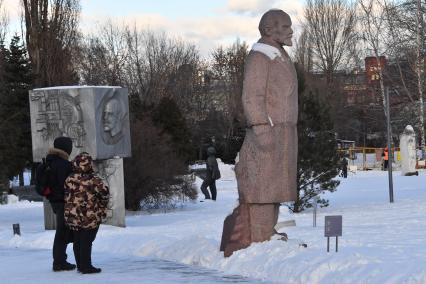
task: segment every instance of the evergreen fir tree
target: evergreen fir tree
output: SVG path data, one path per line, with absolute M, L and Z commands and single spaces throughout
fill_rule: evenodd
M 10 178 L 20 173 L 28 164 L 31 160 L 31 133 L 28 91 L 32 84 L 30 63 L 28 59 L 26 50 L 19 37 L 15 35 L 12 39 L 8 51 L 3 46 L 4 62 L 3 72 L 4 70 L 3 83 L 0 93 L 0 129 L 1 133 L 0 146 L 0 163 L 4 173 Z
M 4 120 L 7 114 L 7 109 L 5 109 L 5 104 L 3 103 L 4 99 L 4 95 L 6 94 L 5 77 L 6 56 L 8 51 L 5 47 L 3 42 L 0 42 L 0 133 L 2 133 L 4 128 L 7 124 L 7 121 Z M 7 191 L 8 187 L 9 180 L 8 178 L 7 167 L 1 164 L 1 162 L 5 159 L 6 155 L 5 139 L 4 135 L 0 135 L 0 188 L 0 192 Z
M 339 170 L 339 156 L 337 150 L 337 145 L 332 121 L 329 113 L 330 109 L 321 99 L 319 89 L 311 86 L 307 86 L 305 76 L 301 70 L 298 70 L 299 86 L 299 107 L 298 130 L 298 153 L 297 190 L 297 200 L 291 205 L 290 209 L 294 212 L 300 212 L 311 206 L 310 200 L 324 191 L 334 191 L 340 182 L 334 179 L 337 175 Z M 328 206 L 328 200 L 320 198 L 318 203 L 322 206 Z
M 174 100 L 167 97 L 165 97 L 160 100 L 159 104 L 155 108 L 153 114 L 153 121 L 156 126 L 161 128 L 165 134 L 170 135 L 171 137 L 172 146 L 179 157 L 181 157 L 184 161 L 188 161 L 192 158 L 192 154 L 191 139 L 190 141 L 191 136 L 184 117 L 181 112 L 178 106 Z

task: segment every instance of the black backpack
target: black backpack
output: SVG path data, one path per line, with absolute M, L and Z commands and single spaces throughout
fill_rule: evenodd
M 37 166 L 36 173 L 36 187 L 35 187 L 38 194 L 47 198 L 48 198 L 51 193 L 52 193 L 53 189 L 50 182 L 53 174 L 53 172 L 49 161 L 48 163 L 44 157 L 41 164 Z

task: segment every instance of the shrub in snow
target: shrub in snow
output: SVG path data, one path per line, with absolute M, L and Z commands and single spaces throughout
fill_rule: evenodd
M 329 112 L 329 106 L 319 98 L 328 95 L 318 92 L 328 89 L 315 86 L 312 77 L 310 82 L 306 83 L 307 78 L 301 69 L 297 68 L 298 72 L 299 88 L 299 107 L 298 130 L 298 154 L 297 193 L 297 200 L 288 207 L 294 212 L 299 212 L 311 206 L 311 199 L 324 191 L 334 191 L 340 182 L 335 179 L 339 171 L 339 162 L 340 158 L 337 149 L 337 145 L 332 122 Z M 327 206 L 329 201 L 320 198 L 318 202 L 321 206 Z
M 191 199 L 196 199 L 197 193 L 196 189 L 192 185 L 192 179 L 186 176 L 188 173 L 187 160 L 189 142 L 187 141 L 189 136 L 184 124 L 184 120 L 179 118 L 178 108 L 168 105 L 173 103 L 167 100 L 155 108 L 146 110 L 137 117 L 131 117 L 132 153 L 132 157 L 125 160 L 125 190 L 126 208 L 130 210 L 137 210 L 151 208 L 173 207 L 179 201 Z M 166 111 L 169 116 L 176 120 L 166 122 L 166 115 L 160 112 Z

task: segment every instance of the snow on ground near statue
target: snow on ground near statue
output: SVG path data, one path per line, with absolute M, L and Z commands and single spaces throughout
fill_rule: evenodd
M 280 221 L 295 219 L 298 226 L 280 229 L 286 232 L 292 240 L 288 243 L 277 240 L 256 244 L 225 259 L 218 250 L 220 243 L 224 217 L 235 207 L 237 197 L 236 182 L 231 166 L 221 164 L 222 179 L 218 183 L 218 201 L 212 201 L 191 203 L 173 212 L 127 216 L 127 228 L 102 226 L 94 243 L 94 263 L 102 267 L 109 282 L 125 277 L 127 283 L 142 282 L 144 272 L 138 281 L 136 276 L 139 270 L 145 271 L 145 259 L 158 260 L 160 265 L 165 260 L 172 264 L 190 265 L 195 270 L 220 271 L 221 275 L 239 275 L 255 279 L 285 283 L 426 283 L 426 172 L 421 171 L 419 176 L 403 177 L 396 171 L 394 175 L 394 193 L 395 203 L 389 204 L 387 173 L 378 171 L 359 172 L 342 181 L 337 191 L 324 196 L 330 200 L 330 207 L 318 209 L 318 227 L 312 228 L 312 210 L 290 216 L 285 208 L 281 209 Z M 0 261 L 3 271 L 9 261 L 23 264 L 23 268 L 15 270 L 23 277 L 27 273 L 37 273 L 32 270 L 25 271 L 28 263 L 26 256 L 37 251 L 47 259 L 42 263 L 45 268 L 45 279 L 58 279 L 55 273 L 50 272 L 50 253 L 54 232 L 42 230 L 42 203 L 20 202 L 16 204 L 0 206 Z M 334 252 L 334 237 L 331 242 L 331 253 L 326 253 L 326 239 L 324 235 L 324 219 L 325 215 L 343 215 L 343 235 L 339 240 L 339 253 Z M 172 277 L 163 276 L 152 264 L 158 283 L 172 283 Z M 21 223 L 22 237 L 12 237 L 12 223 Z M 65 272 L 66 279 L 80 281 L 86 278 L 74 272 Z M 225 282 L 228 278 L 212 278 L 210 283 Z M 309 248 L 300 248 L 297 243 L 299 239 L 307 243 Z M 3 256 L 3 251 L 9 251 L 13 258 Z M 0 277 L 8 279 L 7 273 L 2 271 Z M 195 275 L 193 281 L 200 282 Z M 70 248 L 68 252 L 73 262 Z M 201 181 L 197 179 L 198 187 Z
M 229 276 L 223 275 L 219 272 L 203 268 L 186 265 L 168 261 L 127 255 L 125 256 L 116 255 L 103 252 L 94 252 L 92 256 L 95 258 L 96 263 L 103 268 L 103 272 L 95 275 L 83 275 L 74 271 L 53 273 L 51 270 L 51 252 L 48 250 L 39 250 L 17 249 L 12 248 L 8 249 L 0 249 L 2 269 L 0 271 L 0 275 L 1 283 L 56 283 L 85 283 L 89 284 L 124 283 L 179 283 L 183 284 L 192 283 L 202 284 L 225 283 L 257 283 L 257 280 L 252 280 L 238 276 Z

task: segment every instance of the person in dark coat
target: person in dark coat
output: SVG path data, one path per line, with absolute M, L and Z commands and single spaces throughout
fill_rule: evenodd
M 201 190 L 204 195 L 205 195 L 205 199 L 209 199 L 216 200 L 217 192 L 215 181 L 220 178 L 220 173 L 216 159 L 215 154 L 216 156 L 216 151 L 214 147 L 209 147 L 207 150 L 208 157 L 206 163 L 207 168 L 206 177 L 201 186 Z M 209 190 L 208 192 L 207 187 L 209 187 L 211 194 L 211 198 L 209 192 Z
M 109 189 L 100 178 L 94 172 L 92 164 L 92 158 L 89 154 L 84 152 L 75 157 L 73 161 L 73 173 L 65 180 L 65 222 L 74 233 L 74 244 L 73 248 L 75 257 L 77 264 L 78 271 L 84 274 L 98 273 L 102 270 L 93 266 L 91 259 L 92 244 L 96 237 L 100 225 L 102 221 L 106 216 L 109 197 Z
M 56 216 L 56 229 L 53 246 L 53 271 L 64 271 L 76 269 L 76 265 L 67 262 L 66 248 L 68 243 L 72 242 L 72 231 L 65 225 L 64 218 L 64 186 L 66 178 L 72 173 L 72 166 L 68 159 L 72 151 L 72 140 L 68 137 L 59 137 L 54 140 L 54 148 L 50 148 L 46 157 L 46 162 L 49 164 L 52 171 L 49 182 L 52 190 L 48 197 L 52 209 Z
M 348 162 L 346 158 L 347 157 L 343 157 L 341 163 L 342 172 L 342 176 L 345 178 L 347 178 L 348 168 Z

